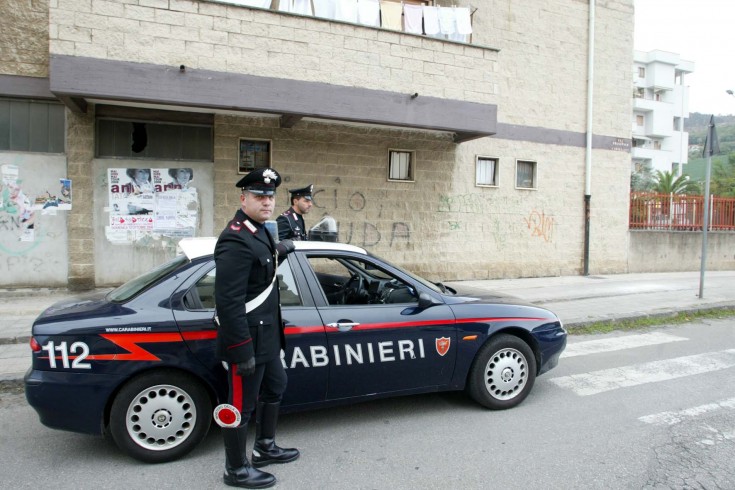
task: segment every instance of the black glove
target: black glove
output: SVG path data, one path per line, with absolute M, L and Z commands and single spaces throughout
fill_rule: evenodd
M 277 251 L 280 256 L 284 256 L 290 253 L 295 250 L 295 245 L 291 239 L 284 239 L 279 242 L 276 246 Z
M 236 374 L 240 376 L 250 376 L 254 374 L 256 365 L 254 357 L 251 357 L 249 360 L 242 363 L 236 363 Z

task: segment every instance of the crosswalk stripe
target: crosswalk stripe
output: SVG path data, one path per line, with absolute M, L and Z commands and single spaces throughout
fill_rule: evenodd
M 560 357 L 564 358 L 581 356 L 647 346 L 689 340 L 686 338 L 658 332 L 651 332 L 653 333 L 640 334 L 578 342 L 569 344 Z
M 735 349 L 720 351 L 651 362 L 635 365 L 609 369 L 555 378 L 548 380 L 560 387 L 570 389 L 580 396 L 588 396 L 625 387 L 630 387 L 654 382 L 658 382 L 735 367 Z
M 638 420 L 645 423 L 656 425 L 674 425 L 686 419 L 691 419 L 703 414 L 723 409 L 735 409 L 735 398 L 731 398 L 722 401 L 685 409 L 676 412 L 670 411 L 666 411 L 640 417 Z

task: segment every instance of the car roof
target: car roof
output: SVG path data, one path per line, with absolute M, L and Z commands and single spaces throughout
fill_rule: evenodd
M 181 239 L 178 245 L 179 251 L 185 254 L 189 260 L 191 260 L 213 254 L 217 239 L 216 237 L 189 237 Z M 293 241 L 296 250 L 308 251 L 312 250 L 327 251 L 345 251 L 363 254 L 367 254 L 366 250 L 360 247 L 341 243 L 318 241 Z

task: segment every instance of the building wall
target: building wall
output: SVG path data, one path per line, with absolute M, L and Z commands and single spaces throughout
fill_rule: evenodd
M 49 24 L 48 20 L 49 6 L 48 0 L 3 0 L 0 4 L 0 56 L 0 74 L 21 75 L 25 76 L 44 77 L 48 76 L 49 44 Z
M 67 227 L 68 211 L 62 211 L 53 206 L 35 209 L 28 207 L 33 206 L 36 196 L 60 195 L 61 186 L 59 179 L 66 178 L 66 158 L 62 155 L 30 153 L 0 152 L 0 167 L 17 167 L 17 179 L 13 179 L 19 185 L 21 194 L 14 198 L 10 195 L 10 190 L 5 182 L 0 181 L 0 287 L 42 286 L 47 287 L 61 287 L 66 285 L 68 268 Z M 72 188 L 72 208 L 80 202 Z M 25 195 L 27 201 L 18 198 Z
M 49 3 L 49 53 L 158 64 L 163 67 L 212 70 L 295 79 L 495 104 L 498 108 L 498 135 L 456 145 L 449 134 L 302 120 L 291 129 L 279 128 L 277 118 L 218 115 L 215 119 L 215 157 L 213 167 L 213 233 L 219 232 L 238 206 L 237 141 L 240 136 L 273 140 L 273 164 L 285 177 L 284 187 L 314 183 L 317 194 L 309 225 L 326 213 L 339 220 L 341 240 L 362 246 L 433 279 L 473 279 L 581 273 L 584 242 L 584 208 L 588 2 L 565 0 L 538 0 L 530 2 L 487 0 L 475 5 L 473 46 L 376 29 L 205 1 L 127 0 L 100 2 L 66 0 Z M 628 140 L 630 135 L 633 0 L 620 0 L 597 5 L 596 16 L 593 135 Z M 591 269 L 593 273 L 627 272 L 627 216 L 630 155 L 624 147 L 596 145 L 591 156 Z M 100 276 L 99 241 L 105 239 L 92 224 L 96 203 L 94 172 L 94 106 L 84 115 L 68 113 L 68 172 L 83 200 L 69 215 L 69 283 L 76 287 L 91 287 Z M 388 148 L 416 151 L 416 182 L 387 182 Z M 477 155 L 499 158 L 499 187 L 475 187 L 475 159 Z M 515 166 L 518 159 L 537 161 L 538 189 L 515 189 Z M 280 192 L 279 211 L 287 208 L 286 192 Z M 520 127 L 522 136 L 510 134 Z
M 630 231 L 630 240 L 628 271 L 632 273 L 689 271 L 700 270 L 701 266 L 702 238 L 702 232 L 674 232 Z M 709 232 L 707 236 L 708 245 L 706 266 L 706 270 L 735 270 L 735 234 L 722 232 Z

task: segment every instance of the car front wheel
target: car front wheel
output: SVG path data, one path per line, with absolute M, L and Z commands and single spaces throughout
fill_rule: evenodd
M 186 454 L 199 444 L 206 434 L 211 422 L 212 411 L 210 399 L 202 385 L 190 376 L 176 371 L 158 371 L 141 375 L 127 383 L 116 396 L 111 408 L 110 417 L 110 432 L 115 442 L 123 452 L 141 461 L 148 463 L 157 463 L 175 460 Z
M 497 410 L 515 407 L 523 401 L 532 389 L 536 375 L 536 361 L 532 350 L 522 339 L 508 334 L 499 334 L 486 343 L 479 351 L 473 363 L 470 373 L 468 388 L 470 396 L 478 403 L 488 408 Z

